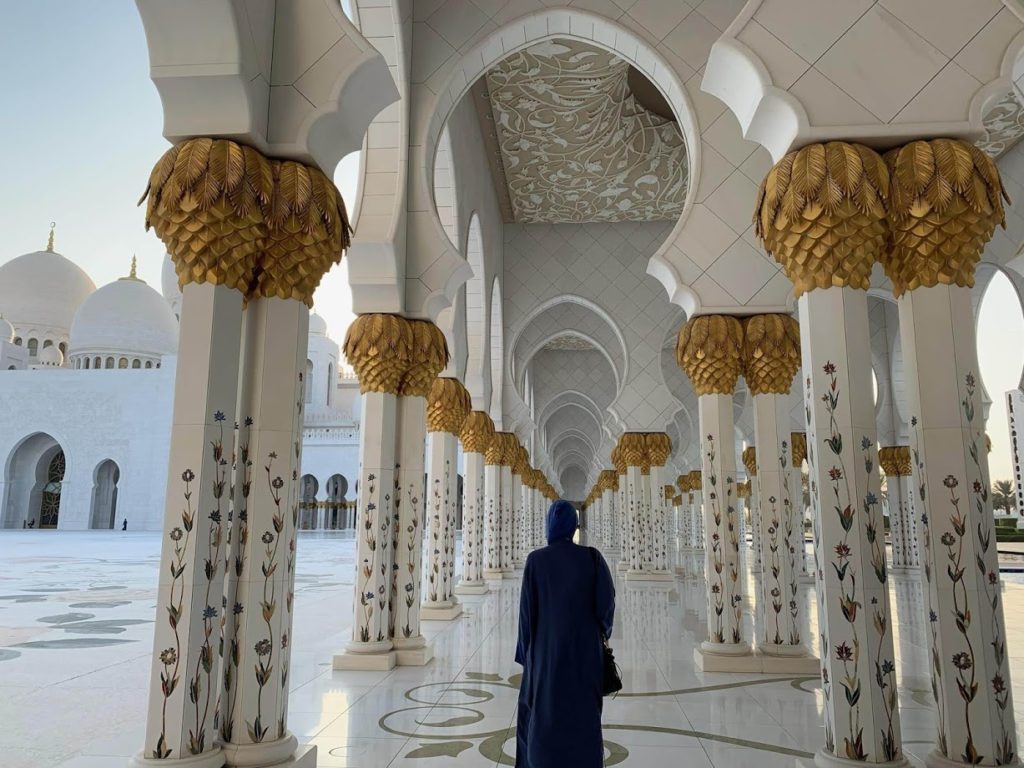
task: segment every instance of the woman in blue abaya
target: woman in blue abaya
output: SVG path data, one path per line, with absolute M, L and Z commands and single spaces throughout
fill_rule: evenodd
M 572 540 L 578 524 L 576 510 L 570 503 L 560 499 L 552 504 L 547 515 L 547 546 L 530 554 L 526 561 L 521 592 L 518 642 L 515 661 L 525 668 L 518 697 L 516 768 L 599 768 L 603 762 L 603 741 L 601 727 L 603 663 L 603 643 L 611 634 L 614 612 L 614 589 L 611 574 L 602 556 L 593 548 L 576 545 Z

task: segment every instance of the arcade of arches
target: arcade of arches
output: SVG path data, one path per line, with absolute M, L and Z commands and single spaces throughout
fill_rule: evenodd
M 626 690 L 604 707 L 606 765 L 1019 766 L 1024 595 L 994 507 L 985 421 L 993 398 L 978 369 L 977 307 L 997 271 L 1024 296 L 1024 142 L 1024 13 L 1010 0 L 891 2 L 884 0 L 626 0 L 548 5 L 525 0 L 362 0 L 297 3 L 287 12 L 216 0 L 207 8 L 139 2 L 171 148 L 155 161 L 146 192 L 146 223 L 168 248 L 182 291 L 168 481 L 145 721 L 132 766 L 513 765 L 518 667 L 513 664 L 519 573 L 531 551 L 545 544 L 545 508 L 560 496 L 578 505 L 581 541 L 597 547 L 617 575 L 616 647 Z M 344 256 L 357 315 L 341 347 L 361 389 L 358 476 L 317 478 L 301 468 L 303 410 L 314 389 L 306 357 L 313 289 Z M 45 526 L 62 491 L 63 451 L 42 434 L 18 448 L 16 483 Z M 119 467 L 104 463 L 94 472 L 94 520 L 114 520 Z M 329 177 L 340 157 L 362 150 L 359 192 L 345 202 Z M 344 585 L 312 617 L 313 590 L 344 578 Z M 303 564 L 307 549 L 332 566 Z

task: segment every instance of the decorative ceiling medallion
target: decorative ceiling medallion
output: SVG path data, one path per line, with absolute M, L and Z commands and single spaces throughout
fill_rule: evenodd
M 675 220 L 682 214 L 688 179 L 686 144 L 676 123 L 650 112 L 637 103 L 628 86 L 629 65 L 612 53 L 575 41 L 549 40 L 511 55 L 488 72 L 486 78 L 503 165 L 516 222 L 527 223 L 566 223 Z
M 595 349 L 594 345 L 579 336 L 566 334 L 555 338 L 547 342 L 543 348 L 544 350 L 565 351 L 579 351 Z

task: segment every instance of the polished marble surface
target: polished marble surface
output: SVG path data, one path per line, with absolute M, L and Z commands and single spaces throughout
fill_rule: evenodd
M 123 765 L 142 743 L 159 553 L 157 533 L 4 531 L 0 535 L 0 746 L 4 768 L 106 768 Z M 301 533 L 299 547 L 289 725 L 300 741 L 317 744 L 322 768 L 404 766 L 491 766 L 512 763 L 518 667 L 513 661 L 519 580 L 507 580 L 483 597 L 463 597 L 466 610 L 458 621 L 423 623 L 436 657 L 428 666 L 380 672 L 333 672 L 330 662 L 350 634 L 354 541 L 345 533 Z M 816 677 L 700 673 L 693 666 L 693 648 L 704 636 L 706 606 L 699 558 L 683 556 L 688 575 L 668 584 L 619 584 L 614 647 L 624 674 L 625 692 L 605 704 L 606 765 L 713 768 L 790 766 L 823 744 L 820 691 Z M 897 653 L 905 751 L 917 763 L 930 749 L 934 730 L 918 584 L 908 577 L 893 577 Z M 1010 653 L 1018 711 L 1024 704 L 1024 587 L 1012 576 L 1005 588 Z M 804 585 L 805 637 L 816 637 L 816 613 L 811 586 Z M 755 594 L 756 580 L 747 572 L 744 594 Z M 745 620 L 750 633 L 752 622 L 749 600 Z

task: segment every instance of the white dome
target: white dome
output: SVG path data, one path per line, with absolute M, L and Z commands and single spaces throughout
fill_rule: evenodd
M 123 278 L 99 288 L 84 302 L 75 317 L 70 332 L 70 354 L 115 352 L 156 357 L 177 352 L 178 323 L 166 300 L 155 290 L 139 279 Z
M 321 316 L 314 312 L 311 312 L 309 319 L 309 328 L 308 333 L 312 335 L 327 336 L 327 325 L 325 320 Z
M 64 357 L 59 348 L 55 345 L 50 345 L 40 350 L 38 356 L 38 361 L 40 364 L 52 367 L 58 367 L 63 365 Z
M 0 314 L 0 342 L 12 342 L 15 337 L 15 332 L 14 328 L 9 321 L 8 321 Z
M 0 313 L 18 329 L 54 329 L 66 334 L 71 325 L 75 314 L 86 298 L 96 291 L 95 284 L 83 270 L 59 253 L 47 250 L 22 255 L 0 266 Z

